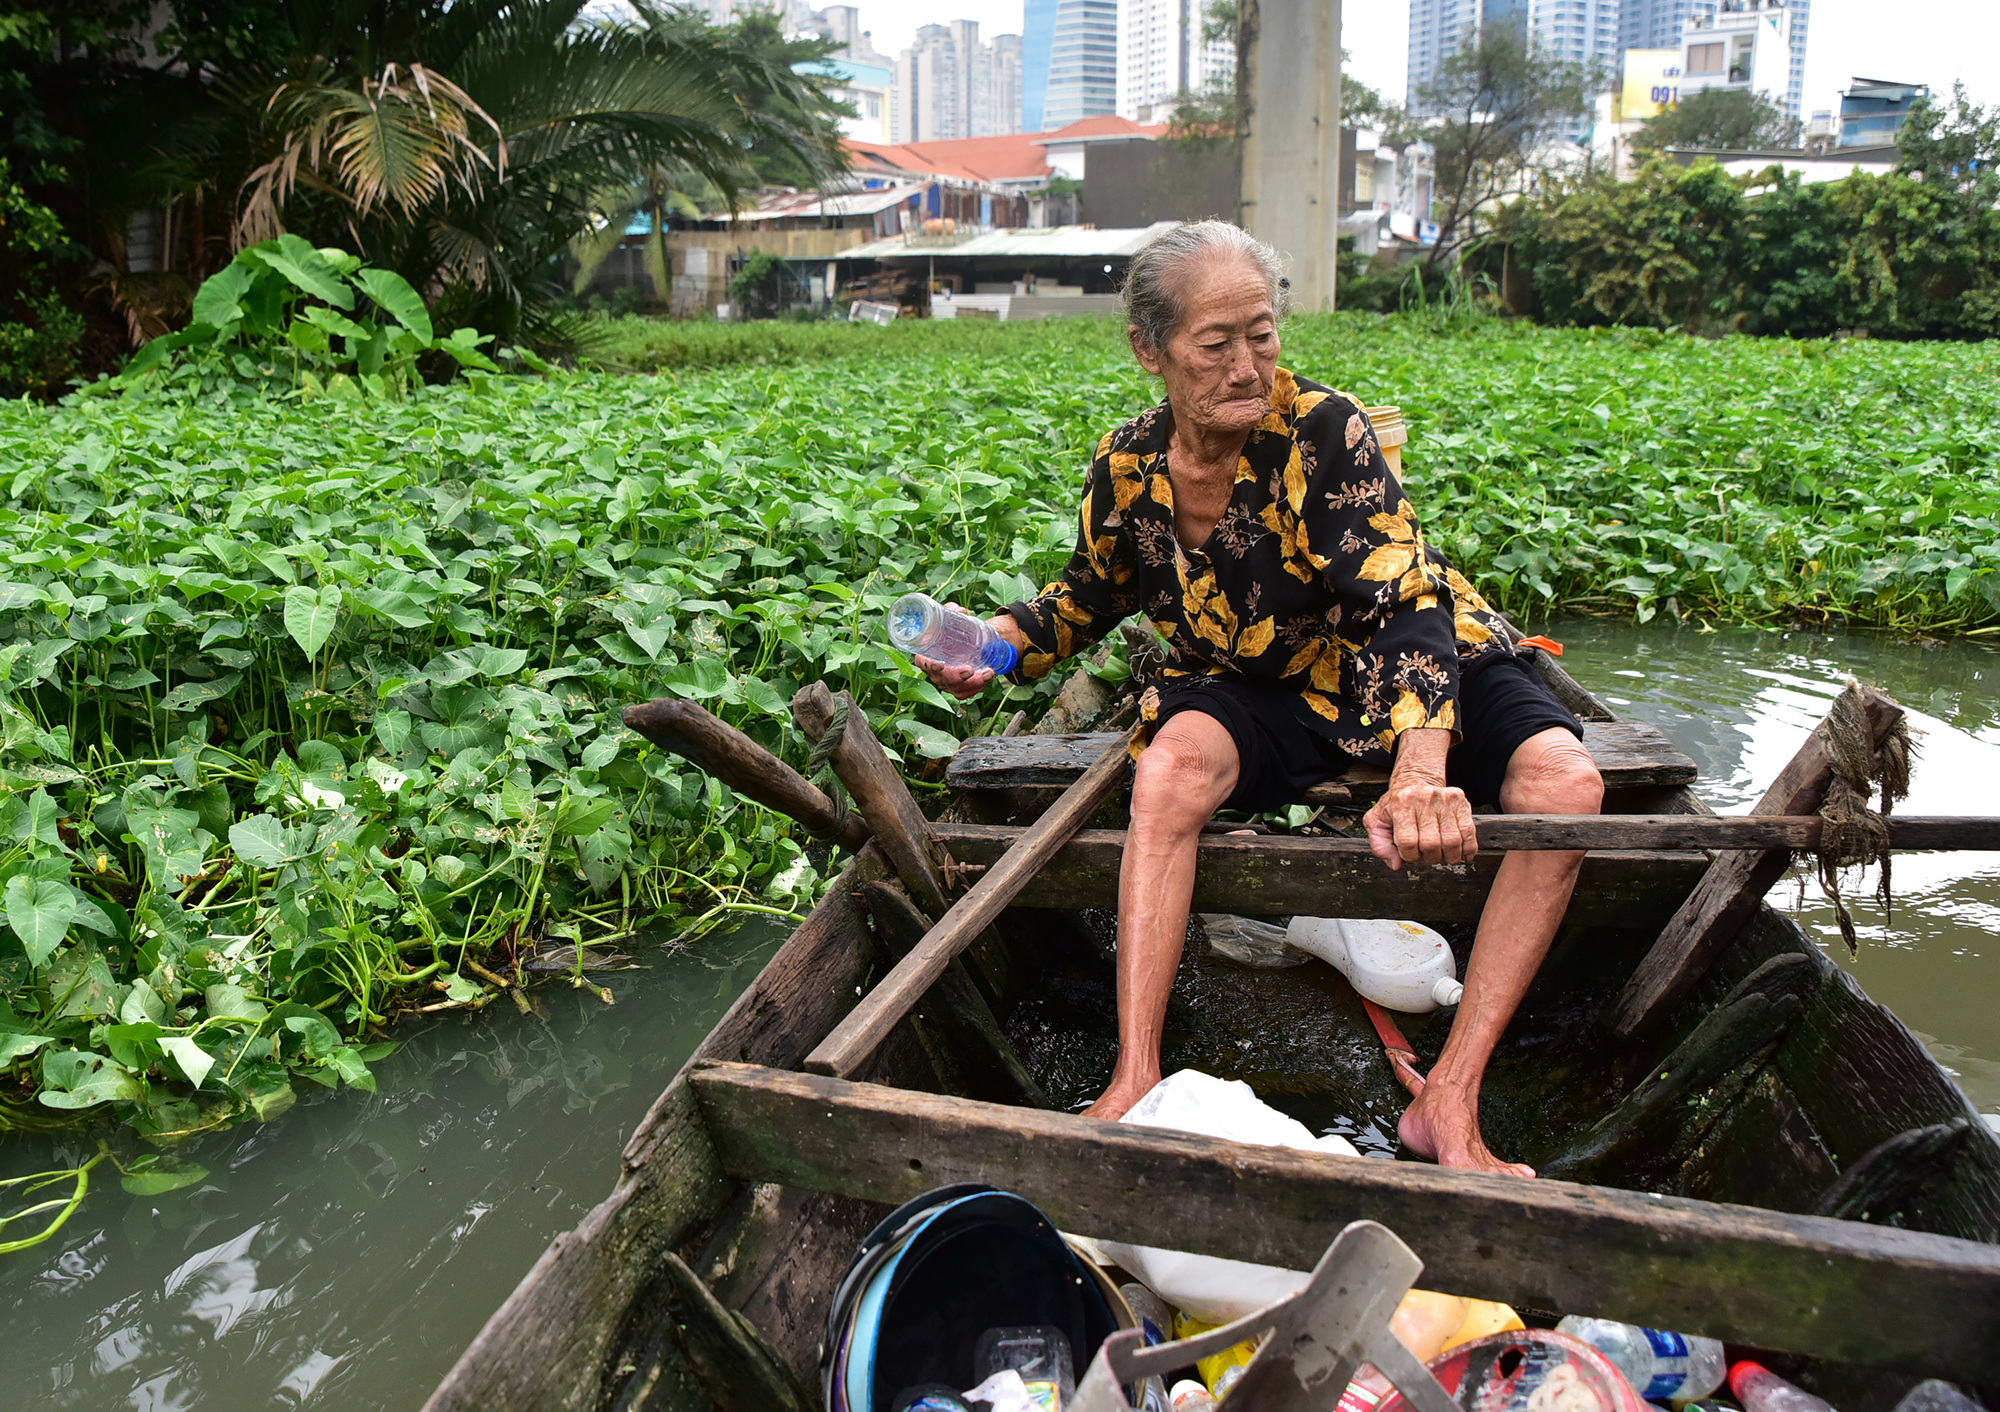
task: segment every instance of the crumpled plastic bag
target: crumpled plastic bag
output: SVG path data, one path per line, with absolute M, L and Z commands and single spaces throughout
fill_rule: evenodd
M 1353 1145 L 1338 1135 L 1316 1136 L 1303 1124 L 1262 1102 L 1246 1082 L 1224 1080 L 1187 1068 L 1167 1078 L 1153 1088 L 1120 1120 L 1125 1123 L 1180 1131 L 1252 1145 L 1279 1146 L 1338 1155 L 1359 1156 Z M 1098 1248 L 1169 1304 L 1217 1325 L 1250 1314 L 1303 1288 L 1309 1273 L 1233 1260 L 1100 1240 Z

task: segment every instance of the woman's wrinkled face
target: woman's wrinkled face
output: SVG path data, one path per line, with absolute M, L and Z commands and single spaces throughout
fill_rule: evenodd
M 1182 319 L 1160 349 L 1147 348 L 1129 329 L 1133 350 L 1141 365 L 1164 380 L 1177 423 L 1209 433 L 1248 433 L 1267 413 L 1280 347 L 1270 291 L 1261 272 L 1247 260 L 1226 259 L 1182 273 Z

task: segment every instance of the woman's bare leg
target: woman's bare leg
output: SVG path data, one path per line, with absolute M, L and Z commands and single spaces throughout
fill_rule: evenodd
M 1185 936 L 1195 876 L 1200 828 L 1229 796 L 1238 778 L 1239 761 L 1233 738 L 1215 717 L 1186 710 L 1162 725 L 1136 764 L 1127 847 L 1121 863 L 1117 952 L 1119 1054 L 1111 1083 L 1087 1112 L 1089 1116 L 1118 1119 L 1161 1080 L 1160 1059 L 1164 1019 Z
M 1465 989 L 1447 1042 L 1423 1092 L 1404 1113 L 1399 1132 L 1406 1146 L 1447 1166 L 1534 1176 L 1531 1167 L 1501 1161 L 1488 1150 L 1479 1131 L 1478 1108 L 1482 1077 L 1499 1038 L 1532 981 L 1563 919 L 1583 860 L 1582 852 L 1516 851 L 1504 857 L 1483 912 L 1465 978 Z M 1602 804 L 1603 782 L 1588 752 L 1571 732 L 1554 727 L 1524 741 L 1510 761 L 1501 792 L 1501 807 L 1509 813 L 1598 813 Z

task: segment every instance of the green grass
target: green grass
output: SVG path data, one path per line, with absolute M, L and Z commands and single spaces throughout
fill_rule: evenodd
M 1023 693 L 956 708 L 880 645 L 882 609 L 913 584 L 991 608 L 1045 581 L 1069 551 L 1079 475 L 1098 436 L 1157 395 L 1108 321 L 1031 325 L 649 325 L 620 336 L 678 374 L 473 378 L 396 400 L 167 389 L 0 407 L 0 694 L 0 1066 L 0 1122 L 104 1110 L 155 1136 L 281 1110 L 296 1079 L 368 1085 L 369 1043 L 416 1006 L 479 1007 L 498 994 L 482 977 L 549 943 L 597 941 L 655 916 L 691 932 L 746 908 L 795 916 L 824 884 L 788 828 L 625 733 L 618 708 L 663 692 L 697 698 L 801 763 L 785 704 L 798 684 L 822 677 L 852 689 L 912 770 L 1011 715 Z M 1286 364 L 1406 413 L 1408 481 L 1430 533 L 1508 608 L 1569 604 L 1759 620 L 1831 613 L 1912 630 L 1985 629 L 2000 607 L 2000 359 L 1993 345 L 1755 342 L 1340 316 L 1288 325 Z

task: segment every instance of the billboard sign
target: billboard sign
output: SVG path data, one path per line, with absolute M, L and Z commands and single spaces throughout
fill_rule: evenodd
M 1627 49 L 1623 56 L 1623 83 L 1620 95 L 1618 119 L 1622 121 L 1642 121 L 1658 115 L 1662 111 L 1678 102 L 1682 70 L 1682 55 L 1679 49 Z

